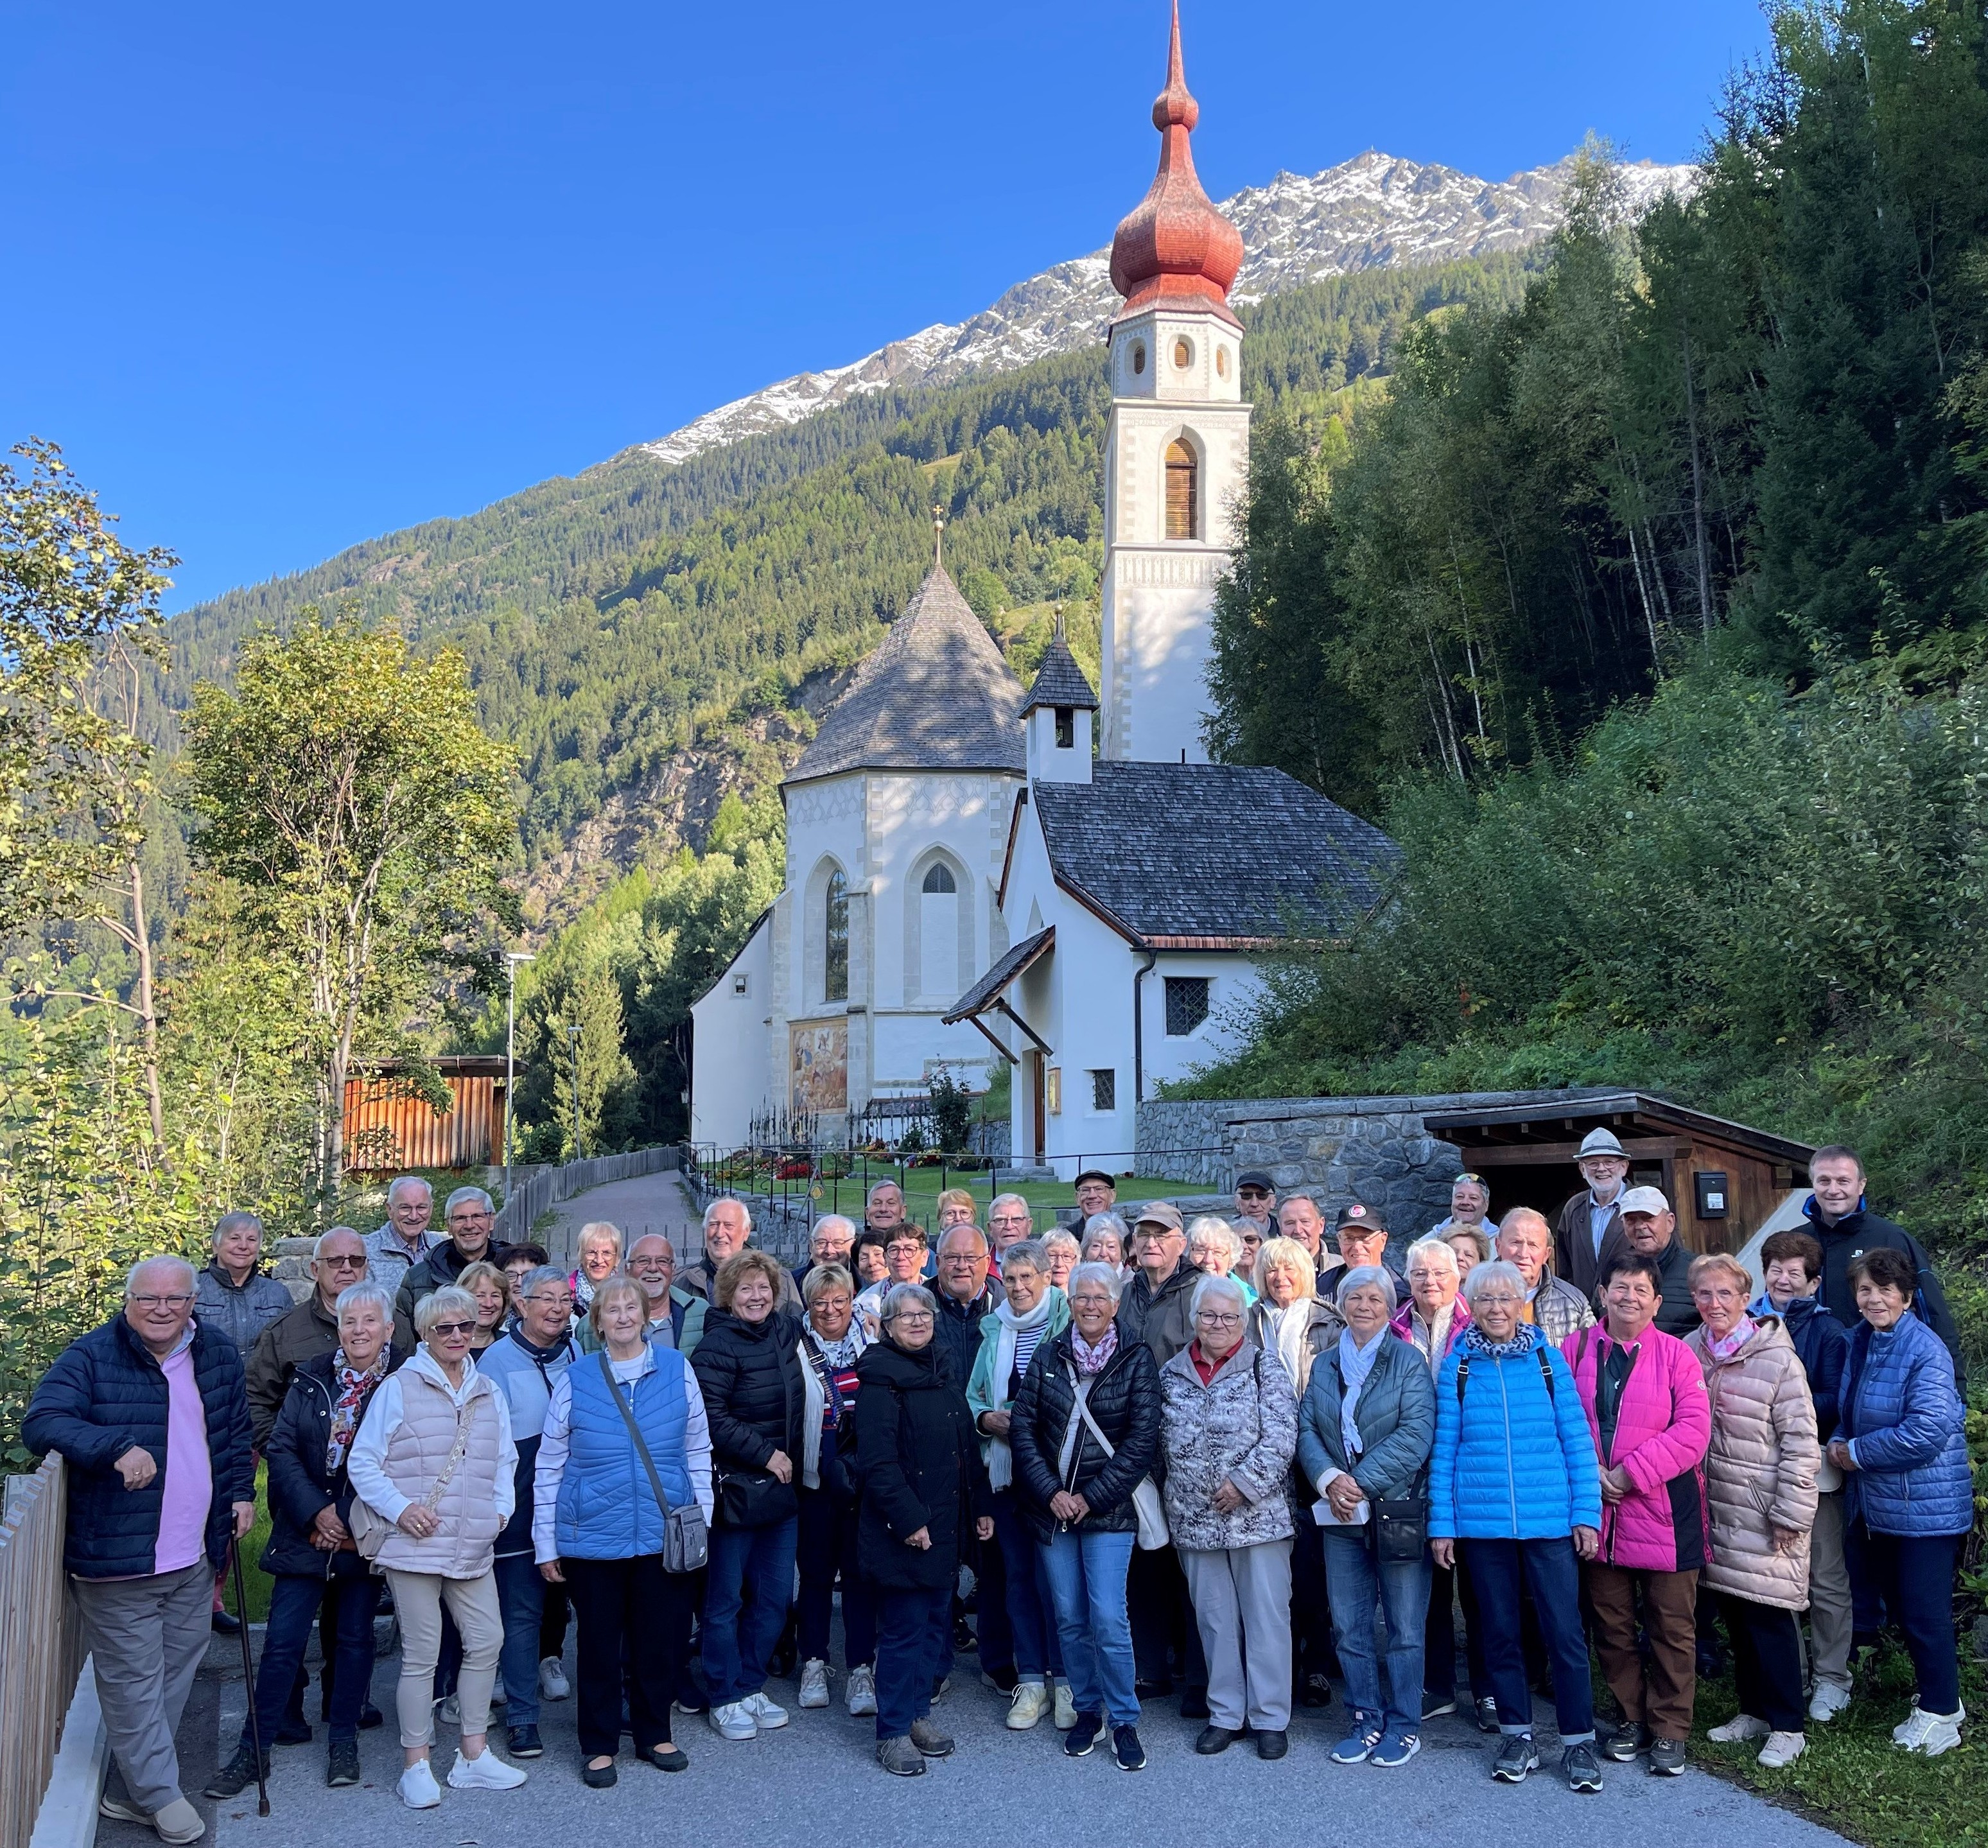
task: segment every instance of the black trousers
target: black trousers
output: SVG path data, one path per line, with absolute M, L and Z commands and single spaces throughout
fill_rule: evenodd
M 1961 1535 L 1912 1536 L 1866 1532 L 1867 1556 L 1886 1606 L 1901 1629 L 1916 1673 L 1918 1704 L 1924 1711 L 1946 1716 L 1959 1709 L 1960 1699 L 1952 1609 L 1955 1558 Z
M 599 1560 L 566 1559 L 561 1562 L 578 1628 L 576 1688 L 578 1731 L 581 1752 L 588 1758 L 615 1755 L 620 1742 L 624 1674 L 634 1741 L 638 1748 L 659 1745 L 671 1738 L 670 1711 L 688 1647 L 692 1576 L 666 1573 L 660 1554 L 629 1559 Z
M 1425 1625 L 1424 1682 L 1428 1700 L 1448 1701 L 1456 1698 L 1455 1603 L 1460 1600 L 1466 1628 L 1466 1654 L 1472 1704 L 1491 1695 L 1491 1686 L 1484 1661 L 1480 1624 L 1474 1588 L 1459 1556 L 1456 1567 L 1446 1569 L 1430 1563 L 1431 1589 Z M 1538 1635 L 1537 1615 L 1528 1605 L 1525 1612 L 1533 1618 L 1531 1637 L 1522 1637 L 1522 1647 L 1527 1647 L 1529 1679 L 1533 1680 L 1533 1652 L 1543 1653 L 1543 1645 Z
M 1306 1508 L 1300 1509 L 1291 1556 L 1291 1656 L 1294 1698 L 1300 1694 L 1309 1675 L 1330 1674 L 1336 1661 L 1324 1552 L 1324 1534 Z
M 1737 1695 L 1741 1711 L 1765 1721 L 1774 1731 L 1801 1732 L 1804 1729 L 1803 1660 L 1798 1624 L 1794 1611 L 1763 1604 L 1722 1592 L 1719 1598 L 1733 1647 Z
M 1134 1548 L 1128 1569 L 1128 1604 L 1137 1674 L 1141 1681 L 1157 1684 L 1173 1680 L 1176 1661 L 1179 1677 L 1188 1689 L 1205 1691 L 1209 1677 L 1184 1573 L 1172 1545 L 1150 1551 Z

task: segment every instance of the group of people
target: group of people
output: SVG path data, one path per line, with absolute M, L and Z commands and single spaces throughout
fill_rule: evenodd
M 1286 1755 L 1293 1708 L 1345 1704 L 1335 1762 L 1400 1767 L 1419 1752 L 1425 1722 L 1460 1708 L 1455 1617 L 1463 1614 L 1469 1712 L 1498 1738 L 1492 1775 L 1516 1784 L 1537 1766 L 1531 1689 L 1549 1676 L 1567 1782 L 1599 1790 L 1604 1761 L 1681 1771 L 1703 1651 L 1729 1638 L 1740 1710 L 1711 1731 L 1784 1765 L 1851 1699 L 1854 1652 L 1888 1620 L 1903 1634 L 1919 1684 L 1898 1745 L 1936 1754 L 1959 1737 L 1952 1580 L 1973 1509 L 1950 1317 L 1925 1253 L 1865 1207 L 1862 1166 L 1846 1149 L 1817 1153 L 1808 1225 L 1766 1240 L 1762 1289 L 1735 1258 L 1685 1252 L 1662 1192 L 1627 1184 L 1628 1160 L 1604 1130 L 1582 1147 L 1583 1189 L 1553 1218 L 1517 1207 L 1493 1223 L 1483 1178 L 1459 1177 L 1449 1218 L 1400 1252 L 1377 1209 L 1347 1204 L 1328 1238 L 1317 1201 L 1244 1174 L 1230 1215 L 1184 1220 L 1166 1201 L 1120 1215 L 1109 1175 L 1078 1177 L 1079 1227 L 1038 1236 L 1020 1196 L 942 1198 L 935 1245 L 890 1182 L 871 1191 L 862 1224 L 829 1215 L 793 1270 L 756 1246 L 743 1201 L 712 1201 L 698 1261 L 681 1269 L 669 1240 L 587 1225 L 570 1273 L 533 1246 L 494 1248 L 489 1197 L 458 1189 L 436 1234 L 425 1183 L 397 1181 L 379 1230 L 323 1234 L 303 1302 L 257 1272 L 262 1228 L 240 1213 L 219 1223 L 208 1267 L 163 1255 L 134 1267 L 120 1313 L 63 1353 L 32 1397 L 24 1439 L 71 1465 L 68 1549 L 115 1764 L 102 1807 L 183 1844 L 201 1834 L 172 1745 L 230 1547 L 255 1521 L 256 1457 L 266 1463 L 273 1596 L 248 1722 L 208 1794 L 228 1797 L 266 1772 L 272 1745 L 305 1741 L 303 1657 L 319 1626 L 329 1785 L 357 1784 L 382 1600 L 399 1620 L 400 1796 L 432 1807 L 436 1712 L 460 1729 L 449 1786 L 510 1789 L 541 1752 L 540 1701 L 575 1695 L 583 1781 L 613 1785 L 625 1732 L 641 1764 L 681 1770 L 674 1717 L 698 1712 L 728 1742 L 788 1725 L 769 1680 L 795 1672 L 797 1704 L 874 1717 L 878 1764 L 908 1776 L 956 1748 L 935 1712 L 963 1651 L 1009 1699 L 1006 1725 L 1140 1770 L 1141 1704 L 1176 1691 L 1209 1755 L 1250 1738 L 1264 1759 Z M 1597 1726 L 1591 1647 L 1620 1715 Z

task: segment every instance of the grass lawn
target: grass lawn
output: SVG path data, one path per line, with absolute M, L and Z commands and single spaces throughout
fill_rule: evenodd
M 249 1534 L 239 1543 L 250 1622 L 266 1621 L 271 1598 L 271 1582 L 257 1563 L 268 1543 L 271 1529 L 265 1465 L 258 1462 L 256 1481 L 257 1521 Z M 223 1588 L 224 1603 L 231 1612 L 237 1610 L 232 1573 Z

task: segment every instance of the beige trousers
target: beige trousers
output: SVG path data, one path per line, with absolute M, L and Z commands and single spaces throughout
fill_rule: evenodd
M 402 1636 L 402 1657 L 396 1700 L 403 1748 L 428 1746 L 433 1743 L 434 1679 L 441 1648 L 442 1607 L 445 1601 L 462 1637 L 464 1653 L 457 1689 L 462 1734 L 474 1737 L 488 1731 L 490 1702 L 503 1638 L 502 1623 L 493 1572 L 488 1570 L 478 1579 L 460 1579 L 390 1569 L 387 1573 Z

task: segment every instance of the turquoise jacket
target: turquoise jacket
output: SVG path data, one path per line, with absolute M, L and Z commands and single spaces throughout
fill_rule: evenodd
M 1005 1394 L 1006 1381 L 996 1383 L 992 1377 L 1002 1324 L 998 1313 L 989 1313 L 981 1321 L 982 1337 L 965 1392 L 977 1431 L 980 1416 L 987 1411 L 1010 1410 L 1012 1403 Z M 1043 1352 L 1055 1337 L 1070 1324 L 1070 1311 L 1063 1289 L 1050 1285 L 1049 1316 L 1040 1335 L 1037 1353 Z M 992 1441 L 982 1434 L 983 1456 Z

